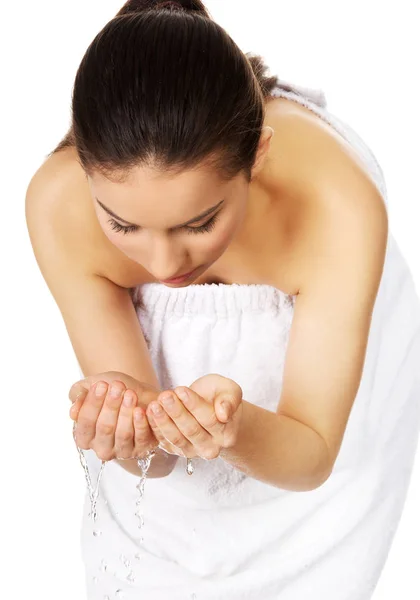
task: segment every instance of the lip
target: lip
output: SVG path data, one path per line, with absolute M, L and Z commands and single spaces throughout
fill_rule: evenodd
M 180 283 L 186 280 L 195 273 L 198 269 L 199 268 L 197 268 L 192 271 L 181 276 L 165 280 L 161 280 L 162 283 Z

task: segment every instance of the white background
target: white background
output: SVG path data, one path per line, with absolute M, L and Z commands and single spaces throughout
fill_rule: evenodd
M 1 399 L 3 404 L 1 446 L 2 472 L 1 540 L 3 560 L 0 595 L 8 600 L 31 598 L 70 600 L 85 598 L 83 568 L 79 546 L 79 534 L 84 488 L 84 477 L 71 436 L 68 389 L 79 378 L 78 367 L 60 313 L 41 276 L 31 250 L 24 215 L 25 192 L 31 177 L 68 128 L 72 83 L 79 63 L 90 41 L 123 4 L 122 0 L 73 0 L 69 2 L 19 0 L 2 6 L 1 68 L 2 76 L 1 110 L 2 126 L 1 262 L 2 278 L 1 340 L 3 361 Z M 263 54 L 271 70 L 284 80 L 325 90 L 330 110 L 357 130 L 374 151 L 384 171 L 389 192 L 391 228 L 414 274 L 416 285 L 420 289 L 419 183 L 419 80 L 416 59 L 420 53 L 416 4 L 413 0 L 385 3 L 378 0 L 338 2 L 324 0 L 292 2 L 279 0 L 254 2 L 211 0 L 206 2 L 215 19 L 228 31 L 243 50 Z M 401 523 L 373 600 L 415 599 L 420 597 L 418 566 L 420 522 L 420 459 L 419 452 Z

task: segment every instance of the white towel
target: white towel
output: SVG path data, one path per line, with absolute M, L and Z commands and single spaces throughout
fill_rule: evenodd
M 112 461 L 105 466 L 98 504 L 98 521 L 94 526 L 88 517 L 89 501 L 86 494 L 81 538 L 89 600 L 123 598 L 130 600 L 299 600 L 310 598 L 329 600 L 368 600 L 384 566 L 404 505 L 417 445 L 420 422 L 420 304 L 409 269 L 390 233 L 385 265 L 373 316 L 362 379 L 333 472 L 325 484 L 310 492 L 293 492 L 279 489 L 246 476 L 220 459 L 209 461 L 193 459 L 195 471 L 191 477 L 185 473 L 186 460 L 180 458 L 173 472 L 167 478 L 146 480 L 143 503 L 144 527 L 140 532 L 135 514 L 138 480 Z M 186 288 L 169 288 L 160 283 L 138 286 L 133 298 L 161 386 L 165 389 L 188 384 L 204 374 L 215 372 L 238 381 L 247 400 L 274 412 L 280 399 L 285 355 L 293 316 L 294 297 L 266 285 L 192 285 Z M 311 109 L 343 135 L 354 146 L 387 201 L 383 173 L 369 148 L 352 129 L 327 111 L 324 93 L 284 86 L 275 90 L 273 95 L 291 98 Z M 101 464 L 92 450 L 85 455 L 94 478 Z

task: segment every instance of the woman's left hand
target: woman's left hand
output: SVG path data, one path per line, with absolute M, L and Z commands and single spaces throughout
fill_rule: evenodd
M 188 387 L 182 386 L 160 393 L 158 398 L 148 406 L 146 414 L 151 428 L 155 436 L 159 441 L 159 446 L 170 453 L 189 458 L 203 458 L 211 461 L 219 456 L 221 449 L 233 447 L 236 443 L 242 414 L 242 389 L 234 381 L 216 374 L 212 374 L 200 378 Z M 228 414 L 224 419 L 221 404 L 225 399 L 228 403 Z M 153 406 L 160 407 L 160 414 L 154 414 Z M 172 398 L 172 404 L 165 404 L 165 398 Z

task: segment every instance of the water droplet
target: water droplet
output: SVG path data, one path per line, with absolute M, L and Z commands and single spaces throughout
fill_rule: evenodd
M 108 568 L 108 566 L 104 559 L 102 559 L 101 564 L 101 568 L 100 566 L 101 571 L 106 572 Z
M 123 554 L 120 555 L 120 560 L 124 565 L 125 567 L 129 568 L 131 565 L 131 563 L 129 559 Z
M 194 466 L 191 459 L 187 459 L 187 466 L 186 470 L 189 475 L 192 475 L 194 471 Z
M 93 536 L 98 537 L 102 535 L 102 531 L 98 530 L 94 530 L 93 532 Z
M 124 592 L 120 589 L 119 589 L 115 592 L 116 598 L 121 599 L 123 599 L 125 597 Z
M 134 556 L 135 559 L 140 560 L 141 560 L 142 556 L 140 553 L 136 553 Z
M 131 572 L 128 574 L 126 579 L 131 582 L 134 582 L 135 581 L 135 577 L 134 576 L 133 571 L 129 571 Z
M 93 578 L 92 580 L 95 585 L 98 584 L 98 579 L 97 577 L 93 577 Z
M 194 537 L 196 534 L 196 530 L 197 529 L 193 528 L 193 533 Z
M 197 600 L 197 597 L 195 593 L 192 593 L 191 598 L 191 600 Z
M 111 600 L 109 596 L 107 594 L 106 597 L 105 595 L 103 600 Z

